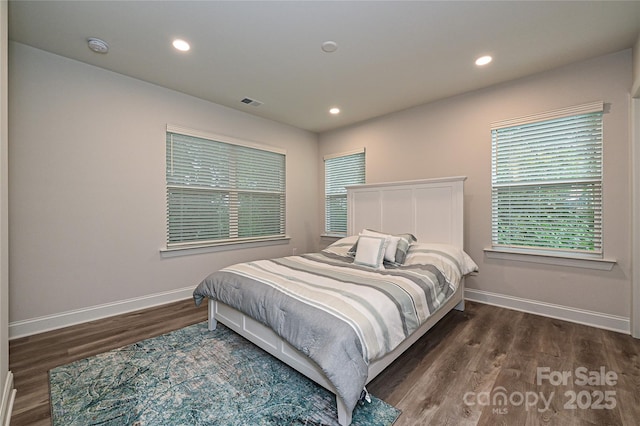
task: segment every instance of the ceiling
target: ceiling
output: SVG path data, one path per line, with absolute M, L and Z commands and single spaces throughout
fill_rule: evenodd
M 403 109 L 507 81 L 579 61 L 632 47 L 640 32 L 640 1 L 627 2 L 605 1 L 498 1 L 282 1 L 31 1 L 9 1 L 9 39 L 256 115 L 315 132 L 324 132 Z M 93 53 L 87 46 L 87 37 L 99 37 L 111 46 L 107 54 Z M 170 45 L 176 36 L 192 44 L 190 52 L 179 52 Z M 493 62 L 481 69 L 474 64 L 476 57 L 486 54 L 494 56 Z M 322 52 L 321 43 L 334 40 L 338 47 L 334 53 Z M 263 102 L 259 107 L 241 103 L 243 97 Z M 337 117 L 328 113 L 330 106 L 342 109 Z

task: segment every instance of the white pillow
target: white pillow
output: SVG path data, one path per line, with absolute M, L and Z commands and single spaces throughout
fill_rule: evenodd
M 445 276 L 449 282 L 456 283 L 465 275 L 478 270 L 477 264 L 473 261 L 469 255 L 460 248 L 449 244 L 433 243 L 415 243 L 410 246 L 404 266 L 408 266 L 420 264 L 431 264 L 437 267 Z
M 360 234 L 367 232 L 372 232 L 376 233 L 380 235 L 394 237 L 394 240 L 398 243 L 395 252 L 395 256 L 393 256 L 393 261 L 388 262 L 395 265 L 402 265 L 405 261 L 408 250 L 411 245 L 418 240 L 413 235 L 409 233 L 403 234 L 395 234 L 395 235 L 379 233 L 379 232 L 366 229 Z M 357 250 L 357 241 L 356 243 L 349 252 L 349 255 L 354 256 Z M 392 258 L 391 253 L 388 258 Z M 396 236 L 399 239 L 395 240 Z
M 387 238 L 373 236 L 359 235 L 358 244 L 354 262 L 354 264 L 370 267 L 376 269 L 384 269 L 383 263 L 387 242 Z
M 374 236 L 378 237 L 387 238 L 387 244 L 384 256 L 384 260 L 391 262 L 396 262 L 396 252 L 400 237 L 395 236 L 365 229 L 364 228 L 360 235 Z
M 349 253 L 350 250 L 357 241 L 358 239 L 358 234 L 353 236 L 345 237 L 338 240 L 331 244 L 322 251 L 335 254 L 341 256 L 348 257 L 352 257 Z

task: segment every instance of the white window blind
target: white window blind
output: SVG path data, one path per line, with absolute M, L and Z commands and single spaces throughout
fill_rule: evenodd
M 261 240 L 285 236 L 285 153 L 203 137 L 196 133 L 190 134 L 167 127 L 166 137 L 167 226 L 167 248 L 201 246 L 224 243 Z
M 603 159 L 602 120 L 603 102 L 598 102 L 533 116 L 492 124 L 492 243 L 494 248 L 532 249 L 538 251 L 554 251 L 573 255 L 602 256 L 602 169 Z
M 325 168 L 325 233 L 329 235 L 336 235 L 341 236 L 347 234 L 347 195 L 346 186 L 365 183 L 365 154 L 364 149 L 356 152 L 325 156 L 324 160 Z

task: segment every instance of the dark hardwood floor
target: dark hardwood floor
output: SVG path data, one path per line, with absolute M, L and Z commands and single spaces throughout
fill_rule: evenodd
M 640 341 L 626 335 L 496 307 L 468 302 L 465 312 L 453 311 L 367 386 L 369 392 L 404 411 L 395 425 L 640 425 Z M 12 420 L 12 426 L 50 424 L 48 385 L 48 370 L 53 367 L 206 320 L 206 304 L 196 309 L 191 300 L 176 303 L 10 341 L 10 368 L 14 374 L 17 393 Z
M 192 300 L 174 303 L 82 324 L 10 341 L 9 354 L 9 367 L 14 375 L 14 386 L 17 390 L 11 422 L 11 426 L 30 425 L 51 425 L 49 397 L 48 372 L 52 368 L 145 339 L 163 334 L 207 319 L 207 304 L 203 303 L 200 307 L 196 308 Z

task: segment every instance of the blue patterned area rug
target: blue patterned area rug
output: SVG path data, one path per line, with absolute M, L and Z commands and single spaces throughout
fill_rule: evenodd
M 118 425 L 163 425 L 337 425 L 335 396 L 219 323 L 216 331 L 208 332 L 205 322 L 53 369 L 49 373 L 53 425 Z M 372 402 L 359 405 L 354 412 L 352 425 L 391 425 L 397 418 L 401 411 L 372 396 Z

